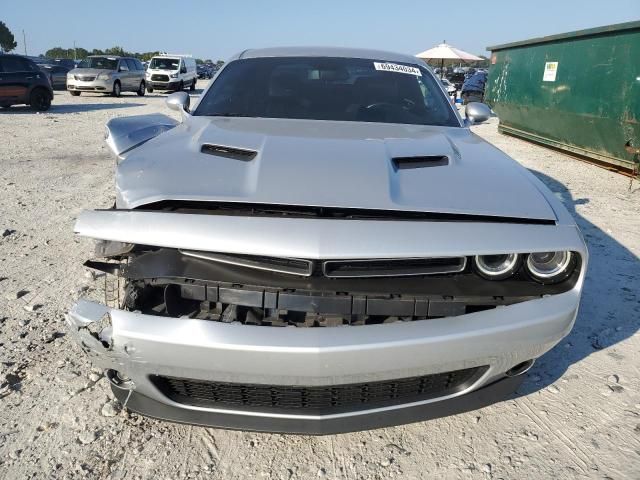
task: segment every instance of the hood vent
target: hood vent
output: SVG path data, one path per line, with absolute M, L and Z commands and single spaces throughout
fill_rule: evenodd
M 445 166 L 449 164 L 449 158 L 445 156 L 436 155 L 438 156 L 426 156 L 404 157 L 397 157 L 392 159 L 393 165 L 396 170 L 407 169 L 412 169 L 432 167 Z
M 249 161 L 253 160 L 256 156 L 257 152 L 252 150 L 248 150 L 225 146 L 210 144 L 203 144 L 201 148 L 201 152 L 207 154 L 238 160 Z

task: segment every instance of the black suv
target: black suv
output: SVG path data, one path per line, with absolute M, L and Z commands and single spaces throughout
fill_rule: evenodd
M 0 107 L 5 108 L 18 104 L 27 104 L 37 111 L 45 111 L 49 109 L 53 98 L 53 91 L 47 75 L 42 72 L 34 62 L 27 58 L 16 55 L 0 54 Z

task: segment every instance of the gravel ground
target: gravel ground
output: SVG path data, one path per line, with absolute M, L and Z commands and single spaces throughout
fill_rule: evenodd
M 265 478 L 288 479 L 325 477 L 334 478 L 639 478 L 640 470 L 639 324 L 640 232 L 640 183 L 629 188 L 629 179 L 562 155 L 497 133 L 496 119 L 473 130 L 514 157 L 541 178 L 572 210 L 588 241 L 592 258 L 579 317 L 573 332 L 531 370 L 516 397 L 483 410 L 430 422 L 357 433 L 322 437 L 275 435 L 228 431 L 160 422 L 123 411 L 113 398 L 102 372 L 95 371 L 66 333 L 64 313 L 79 295 L 95 293 L 92 282 L 81 265 L 90 253 L 90 245 L 73 237 L 72 222 L 82 209 L 111 206 L 113 199 L 113 161 L 103 141 L 104 123 L 111 117 L 167 111 L 160 95 L 141 97 L 129 94 L 120 99 L 84 94 L 78 98 L 59 92 L 49 113 L 35 114 L 20 106 L 0 113 L 0 405 L 0 478 Z

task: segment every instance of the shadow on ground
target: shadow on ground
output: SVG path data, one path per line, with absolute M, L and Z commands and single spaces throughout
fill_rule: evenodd
M 114 109 L 135 107 L 144 106 L 144 104 L 138 103 L 94 103 L 72 104 L 52 104 L 50 110 L 39 113 L 43 115 L 54 114 L 60 114 L 77 113 L 109 109 Z M 28 106 L 21 105 L 23 106 L 13 106 L 7 109 L 0 110 L 0 114 L 10 115 L 13 114 L 38 114 Z
M 623 360 L 624 356 L 612 348 L 618 343 L 634 335 L 640 325 L 640 299 L 637 288 L 640 277 L 640 259 L 616 240 L 576 212 L 575 206 L 588 203 L 590 199 L 574 199 L 564 185 L 551 177 L 536 171 L 532 171 L 555 195 L 559 197 L 575 219 L 585 238 L 590 254 L 588 271 L 583 291 L 580 309 L 575 325 L 570 334 L 553 349 L 538 360 L 517 392 L 518 396 L 526 395 L 549 386 L 561 377 L 571 365 L 581 361 L 596 351 L 607 349 L 607 354 L 616 359 Z

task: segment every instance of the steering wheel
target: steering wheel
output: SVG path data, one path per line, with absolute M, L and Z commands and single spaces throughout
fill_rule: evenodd
M 365 110 L 370 110 L 382 108 L 390 108 L 388 107 L 394 108 L 398 108 L 397 105 L 387 102 L 377 102 L 370 104 L 365 107 Z

